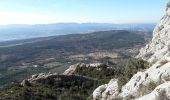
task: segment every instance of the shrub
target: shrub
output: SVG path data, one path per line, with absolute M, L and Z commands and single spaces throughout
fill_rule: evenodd
M 142 84 L 139 86 L 140 96 L 142 96 L 148 94 L 152 91 L 159 85 L 162 83 L 160 82 L 156 82 L 152 81 L 147 85 L 146 86 Z
M 126 77 L 121 76 L 118 80 L 118 91 L 121 92 L 122 86 L 124 86 L 127 82 L 127 81 Z
M 164 64 L 168 63 L 168 60 L 164 60 L 166 59 L 160 61 L 161 66 L 162 65 L 166 65 Z
M 136 74 L 138 71 L 143 70 L 147 68 L 148 68 L 148 66 L 149 64 L 145 61 L 141 59 L 130 59 L 127 63 L 125 67 L 124 66 L 124 71 L 122 75 L 120 76 L 118 81 L 119 87 L 119 91 L 121 91 L 122 86 L 126 84 L 134 74 Z

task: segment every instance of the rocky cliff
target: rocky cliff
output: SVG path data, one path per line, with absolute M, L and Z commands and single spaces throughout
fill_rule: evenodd
M 102 100 L 113 100 L 122 99 L 129 100 L 133 99 L 138 100 L 170 100 L 170 0 L 168 0 L 168 2 L 165 14 L 162 18 L 161 20 L 155 28 L 153 33 L 153 37 L 152 41 L 143 48 L 141 49 L 139 55 L 136 57 L 146 60 L 150 63 L 150 68 L 147 69 L 137 73 L 131 78 L 129 82 L 127 82 L 122 88 L 120 93 L 118 90 L 118 84 L 116 79 L 112 79 L 109 83 L 101 86 L 96 89 L 93 93 L 93 98 L 97 100 L 101 99 Z
M 143 48 L 141 49 L 139 54 L 138 57 L 140 57 L 144 59 L 149 61 L 150 63 L 154 63 L 161 59 L 164 59 L 164 57 L 169 57 L 170 55 L 170 1 L 168 0 L 168 2 L 165 14 L 162 18 L 160 22 L 157 25 L 154 30 L 153 35 L 152 41 Z

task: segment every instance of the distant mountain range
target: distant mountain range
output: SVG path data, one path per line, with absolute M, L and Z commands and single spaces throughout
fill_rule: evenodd
M 116 30 L 120 30 L 137 31 L 145 31 L 149 32 L 152 31 L 155 26 L 155 24 L 154 23 L 148 24 L 117 24 L 99 23 L 80 23 L 82 24 L 76 23 L 58 23 L 54 24 L 46 24 L 28 25 L 1 25 L 0 28 L 0 42 L 5 41 L 17 40 L 34 38 L 41 37 L 53 36 L 60 35 L 64 35 L 68 34 L 79 33 L 83 34 L 84 33 L 88 33 L 98 31 Z

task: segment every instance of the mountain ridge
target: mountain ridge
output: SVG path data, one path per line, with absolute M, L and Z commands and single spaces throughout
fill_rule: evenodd
M 78 33 L 81 34 L 95 32 L 99 31 L 116 30 L 121 30 L 138 31 L 144 31 L 148 32 L 152 31 L 155 25 L 156 24 L 118 24 L 100 23 L 80 23 L 82 24 L 76 23 L 59 23 L 55 24 L 49 24 L 27 25 L 12 25 L 0 26 L 0 42 L 3 41 L 17 40 L 26 39 L 41 37 L 53 36 L 60 35 L 74 34 Z

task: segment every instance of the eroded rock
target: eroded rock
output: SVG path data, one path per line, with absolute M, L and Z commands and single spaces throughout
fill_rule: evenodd
M 153 38 L 152 41 L 143 48 L 141 49 L 139 54 L 138 57 L 138 58 L 140 57 L 144 59 L 145 60 L 149 61 L 150 63 L 154 63 L 163 58 L 164 57 L 169 57 L 170 55 L 170 34 L 169 36 L 170 30 L 170 8 L 169 4 L 170 6 L 170 1 L 168 1 L 167 8 L 165 14 L 161 20 L 157 25 L 154 30 L 153 34 Z
M 103 63 L 93 63 L 87 64 L 83 63 L 79 63 L 77 64 L 72 65 L 62 74 L 65 75 L 73 75 L 76 70 L 76 69 L 78 66 L 81 67 L 97 67 L 101 65 Z
M 141 72 L 136 73 L 130 80 L 130 81 L 125 84 L 122 88 L 122 89 L 121 93 L 111 94 L 113 96 L 110 96 L 110 94 L 105 93 L 107 87 L 109 87 L 113 85 L 115 85 L 115 83 L 109 85 L 107 84 L 104 91 L 100 91 L 98 97 L 100 97 L 99 100 L 102 100 L 104 97 L 104 100 L 114 100 L 114 98 L 121 98 L 124 100 L 135 100 L 133 99 L 140 100 L 170 100 L 170 0 L 168 0 L 167 8 L 165 14 L 154 30 L 153 35 L 152 41 L 143 48 L 141 49 L 139 55 L 136 57 L 146 60 L 150 63 L 151 67 Z M 104 96 L 102 95 L 105 94 Z
M 93 93 L 93 96 L 94 100 L 103 99 L 104 100 L 109 98 L 112 99 L 110 98 L 114 99 L 116 96 L 116 99 L 119 93 L 118 90 L 118 80 L 116 79 L 111 79 L 113 80 L 109 80 L 111 81 L 107 84 L 99 86 Z
M 154 89 L 154 91 L 149 94 L 146 95 L 138 98 L 135 100 L 149 100 L 147 99 L 152 100 L 170 100 L 170 81 L 168 82 L 166 82 L 160 85 Z

